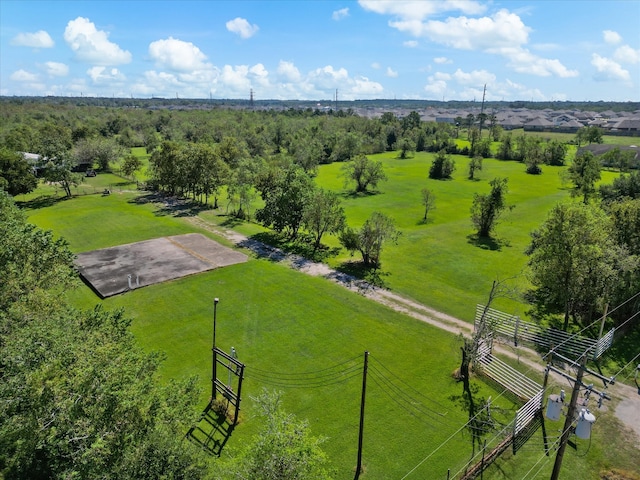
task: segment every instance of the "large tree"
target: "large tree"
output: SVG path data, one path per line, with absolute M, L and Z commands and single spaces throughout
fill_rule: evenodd
M 0 188 L 4 188 L 9 194 L 14 196 L 31 192 L 37 187 L 38 181 L 34 173 L 33 168 L 21 154 L 10 150 L 6 148 L 0 148 Z
M 286 232 L 291 239 L 296 238 L 303 221 L 305 210 L 315 187 L 311 178 L 302 168 L 296 165 L 292 165 L 283 170 L 276 166 L 270 167 L 269 182 L 258 182 L 258 188 L 265 203 L 264 207 L 256 211 L 256 219 L 267 227 L 272 227 L 278 232 Z
M 474 198 L 471 210 L 471 217 L 473 225 L 476 226 L 478 237 L 489 237 L 496 226 L 500 217 L 505 210 L 513 208 L 506 203 L 505 197 L 508 192 L 508 179 L 504 178 L 495 178 L 490 181 L 491 191 L 487 194 L 474 194 Z
M 313 191 L 304 210 L 303 223 L 305 227 L 314 237 L 313 252 L 315 254 L 321 243 L 322 238 L 325 233 L 338 233 L 342 231 L 346 221 L 346 217 L 339 197 L 335 192 L 327 191 L 319 188 Z
M 44 166 L 44 175 L 47 180 L 58 184 L 62 187 L 67 197 L 71 197 L 71 187 L 78 185 L 81 181 L 81 175 L 73 172 L 76 163 L 71 152 L 72 143 L 71 138 L 71 131 L 67 128 L 61 125 L 50 123 L 46 123 L 39 130 L 39 140 L 37 148 L 37 152 L 41 157 L 42 166 Z
M 596 193 L 596 183 L 601 177 L 600 171 L 601 169 L 599 160 L 589 151 L 584 151 L 576 154 L 572 163 L 568 169 L 569 176 L 574 184 L 573 196 L 578 196 L 582 195 L 584 203 L 588 203 L 589 199 Z
M 124 148 L 112 138 L 97 137 L 81 139 L 74 147 L 73 154 L 76 160 L 77 164 L 83 166 L 83 170 L 93 168 L 95 163 L 103 171 L 108 171 L 111 164 L 115 162 L 124 155 Z
M 392 219 L 379 212 L 373 212 L 371 216 L 365 222 L 361 229 L 355 230 L 349 227 L 344 230 L 340 237 L 341 244 L 352 253 L 358 250 L 362 257 L 364 265 L 368 267 L 379 268 L 380 264 L 380 257 L 382 250 L 384 244 L 389 241 L 396 242 L 400 234 L 396 228 Z
M 376 188 L 381 181 L 387 180 L 387 178 L 381 161 L 372 160 L 364 155 L 357 155 L 354 159 L 344 164 L 342 168 L 343 175 L 345 179 L 345 187 L 355 183 L 355 192 L 365 192 L 369 187 Z
M 571 203 L 566 203 L 555 206 L 539 229 L 531 233 L 532 241 L 525 253 L 529 256 L 528 264 L 530 280 L 534 287 L 528 296 L 539 313 L 561 314 L 563 318 L 563 330 L 567 330 L 570 320 L 583 323 L 589 321 L 603 304 L 606 298 L 608 285 L 614 282 L 613 260 L 616 256 L 611 235 L 611 221 L 600 208 L 590 205 Z
M 432 164 L 429 171 L 429 178 L 436 179 L 449 179 L 455 170 L 455 161 L 448 155 L 444 149 L 438 152 L 433 159 Z

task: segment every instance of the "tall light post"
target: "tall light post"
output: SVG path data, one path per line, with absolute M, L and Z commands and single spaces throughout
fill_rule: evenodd
M 212 387 L 211 402 L 213 403 L 216 398 L 216 386 L 215 384 L 217 376 L 217 366 L 216 343 L 216 331 L 217 309 L 217 305 L 219 302 L 219 298 L 215 297 L 214 300 L 213 333 L 212 352 Z

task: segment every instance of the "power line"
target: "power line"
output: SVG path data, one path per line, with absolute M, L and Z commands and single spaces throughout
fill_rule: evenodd
M 353 357 L 337 364 L 325 368 L 312 371 L 302 372 L 275 372 L 254 367 L 248 368 L 248 377 L 253 377 L 262 382 L 271 385 L 289 388 L 316 388 L 334 385 L 345 382 L 358 375 L 360 370 L 360 365 L 357 361 L 358 357 Z
M 546 358 L 550 353 L 554 352 L 562 346 L 592 327 L 599 322 L 603 320 L 604 316 L 601 316 L 590 324 L 583 328 L 579 331 L 573 334 L 559 344 L 553 347 L 543 358 Z M 626 300 L 620 304 L 610 311 L 606 314 L 609 315 L 628 303 L 633 300 L 640 295 L 640 291 L 631 297 Z M 639 311 L 629 319 L 616 328 L 620 328 L 639 313 Z
M 636 356 L 618 371 L 613 377 L 614 378 L 615 378 L 630 365 L 635 362 L 635 360 L 639 358 L 640 356 L 640 351 Z M 626 377 L 630 376 L 630 374 Z
M 430 427 L 435 428 L 433 424 L 425 418 L 428 414 L 415 405 L 410 402 L 401 395 L 394 395 L 389 392 L 389 385 L 384 378 L 375 374 L 370 370 L 371 378 L 375 384 L 379 386 L 384 393 L 386 395 L 403 410 L 421 421 Z M 437 422 L 443 424 L 439 419 Z M 409 410 L 413 408 L 413 411 Z
M 407 382 L 403 380 L 395 374 L 388 368 L 379 360 L 375 357 L 375 361 L 390 374 L 394 376 L 394 377 L 416 393 L 426 399 L 444 409 L 447 409 L 447 407 L 425 395 L 416 389 Z
M 273 377 L 255 372 L 246 376 L 255 378 L 263 382 L 271 385 L 292 388 L 315 388 L 333 385 L 344 382 L 360 374 L 360 366 L 356 365 L 355 366 L 345 369 L 330 376 L 325 375 L 321 377 L 293 378 L 285 379 L 277 377 Z

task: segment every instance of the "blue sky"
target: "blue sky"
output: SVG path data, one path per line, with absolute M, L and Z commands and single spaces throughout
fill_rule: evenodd
M 156 0 L 66 1 L 0 0 L 0 95 L 42 95 L 119 97 L 248 98 L 251 89 L 256 99 L 333 99 L 336 89 L 341 100 L 387 98 L 445 100 L 480 100 L 486 83 L 488 100 L 579 101 L 640 101 L 640 1 L 524 0 L 515 1 L 427 0 L 408 2 L 397 0 L 184 1 Z

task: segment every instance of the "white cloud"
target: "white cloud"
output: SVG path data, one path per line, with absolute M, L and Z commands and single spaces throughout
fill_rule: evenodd
M 447 92 L 448 86 L 447 82 L 443 79 L 438 79 L 433 76 L 428 77 L 428 83 L 424 87 L 425 92 L 433 97 L 439 99 L 444 96 Z
M 170 70 L 185 72 L 210 68 L 210 64 L 206 63 L 207 58 L 201 50 L 191 42 L 187 42 L 170 37 L 167 39 L 159 40 L 152 42 L 149 46 L 149 55 L 156 63 L 160 67 L 168 68 Z
M 579 76 L 578 70 L 571 70 L 566 67 L 557 59 L 545 59 L 533 54 L 526 49 L 516 46 L 512 48 L 504 48 L 491 52 L 500 54 L 508 59 L 508 66 L 519 73 L 524 73 L 539 76 L 549 76 L 554 75 L 561 78 L 569 78 Z
M 414 48 L 418 46 L 418 42 L 414 40 L 404 41 L 403 44 L 404 46 L 410 48 Z
M 533 54 L 523 47 L 528 43 L 531 30 L 517 14 L 502 9 L 489 16 L 474 18 L 466 16 L 450 17 L 443 21 L 437 20 L 424 20 L 428 15 L 443 11 L 459 10 L 469 14 L 477 14 L 484 11 L 484 7 L 474 2 L 402 2 L 367 0 L 359 0 L 364 9 L 397 16 L 388 22 L 390 26 L 415 37 L 426 38 L 434 42 L 463 50 L 477 50 L 506 57 L 510 67 L 518 72 L 542 76 L 554 75 L 563 78 L 578 76 L 578 71 L 567 68 L 559 60 L 543 58 Z
M 603 33 L 602 31 L 604 40 L 607 44 L 614 45 L 620 43 L 622 40 L 622 38 L 617 32 L 609 30 L 604 30 Z
M 18 46 L 22 46 L 36 48 L 52 48 L 54 45 L 54 41 L 46 31 L 42 30 L 32 33 L 20 33 L 14 37 L 11 41 L 11 45 Z
M 496 76 L 493 74 L 484 70 L 475 70 L 471 72 L 465 72 L 458 68 L 452 77 L 458 84 L 465 85 L 472 85 L 477 87 L 486 84 L 490 84 L 496 82 Z
M 516 83 L 508 79 L 504 81 L 498 81 L 493 73 L 482 70 L 467 72 L 458 69 L 453 75 L 445 72 L 437 72 L 428 77 L 424 90 L 430 98 L 443 99 L 457 99 L 466 100 L 481 99 L 483 94 L 483 84 L 487 84 L 486 98 L 491 101 L 509 99 L 532 99 L 540 101 L 549 99 L 538 89 Z M 558 100 L 562 99 L 561 94 L 554 94 L 554 99 Z
M 28 72 L 22 69 L 13 72 L 10 76 L 10 80 L 18 82 L 37 82 L 39 79 L 39 75 Z
M 497 12 L 490 17 L 473 18 L 461 17 L 450 17 L 445 21 L 433 21 L 403 24 L 403 22 L 390 22 L 390 25 L 404 31 L 408 31 L 416 36 L 424 36 L 429 38 L 433 41 L 460 49 L 471 50 L 482 50 L 526 44 L 528 40 L 528 35 L 531 29 L 524 24 L 518 15 L 509 12 L 503 9 Z
M 126 78 L 118 69 L 114 67 L 110 68 L 103 66 L 95 66 L 87 70 L 87 73 L 90 77 L 94 83 L 99 84 L 111 83 L 115 81 L 118 82 L 124 81 Z
M 376 62 L 374 62 L 371 64 L 371 68 L 375 69 L 376 70 L 380 69 L 381 67 L 380 63 Z
M 397 78 L 398 76 L 398 72 L 393 70 L 391 67 L 387 67 L 386 74 L 387 77 L 393 78 Z
M 231 20 L 226 23 L 226 27 L 228 31 L 238 34 L 241 38 L 246 39 L 251 37 L 256 34 L 259 29 L 258 25 L 251 25 L 245 18 L 238 17 L 232 20 Z
M 628 45 L 624 45 L 616 49 L 614 53 L 614 57 L 618 62 L 631 64 L 635 64 L 640 62 L 640 50 L 634 49 Z
M 70 47 L 75 53 L 78 60 L 96 65 L 112 65 L 125 64 L 131 62 L 132 57 L 130 52 L 123 50 L 116 44 L 108 40 L 108 32 L 97 30 L 94 24 L 88 19 L 83 17 L 79 17 L 74 20 L 68 22 L 67 26 L 64 33 L 64 39 Z
M 284 61 L 280 61 L 277 72 L 284 81 L 288 83 L 296 83 L 301 81 L 301 75 L 297 67 L 291 62 Z
M 433 14 L 451 11 L 459 11 L 465 14 L 474 15 L 483 13 L 487 7 L 478 2 L 470 0 L 431 0 L 427 1 L 421 0 L 408 1 L 386 0 L 359 0 L 360 6 L 366 10 L 385 15 L 393 15 L 405 19 L 414 19 L 419 21 Z
M 591 64 L 596 68 L 596 72 L 594 78 L 599 81 L 616 80 L 620 80 L 626 82 L 630 82 L 631 78 L 629 72 L 621 67 L 620 64 L 610 59 L 606 58 L 594 53 L 592 56 Z
M 353 80 L 348 90 L 346 97 L 349 99 L 360 98 L 363 96 L 373 96 L 381 94 L 384 90 L 381 84 L 377 82 L 371 81 L 366 77 L 358 77 Z
M 50 76 L 63 77 L 68 75 L 69 71 L 69 67 L 65 64 L 62 63 L 49 61 L 44 63 L 46 70 L 47 74 Z
M 309 73 L 308 77 L 311 83 L 323 90 L 327 90 L 340 87 L 348 78 L 348 73 L 346 69 L 342 68 L 336 70 L 331 66 L 329 65 L 324 67 L 315 69 Z
M 432 60 L 437 64 L 449 64 L 453 63 L 452 60 L 451 60 L 446 57 L 436 57 Z
M 343 8 L 338 10 L 337 10 L 332 13 L 332 18 L 334 21 L 338 21 L 343 19 L 349 16 L 349 8 Z

